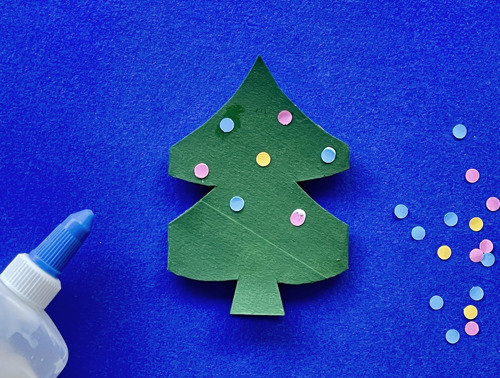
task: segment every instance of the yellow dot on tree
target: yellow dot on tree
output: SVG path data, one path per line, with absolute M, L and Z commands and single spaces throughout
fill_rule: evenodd
M 449 247 L 450 246 L 444 245 L 440 247 L 439 248 L 437 252 L 438 256 L 441 260 L 446 260 L 450 258 L 451 254 L 451 248 Z
M 478 311 L 476 307 L 472 305 L 469 305 L 465 307 L 463 311 L 464 315 L 467 319 L 472 320 L 476 318 L 478 314 Z
M 259 166 L 264 167 L 268 166 L 270 164 L 271 160 L 271 159 L 270 155 L 266 152 L 260 152 L 256 157 L 256 161 Z
M 483 222 L 481 218 L 477 217 L 475 217 L 470 220 L 469 225 L 470 229 L 477 232 L 478 231 L 482 230 L 483 226 Z

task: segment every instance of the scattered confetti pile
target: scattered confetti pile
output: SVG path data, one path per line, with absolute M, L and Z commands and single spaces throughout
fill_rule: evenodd
M 494 245 L 492 241 L 488 239 L 484 239 L 480 243 L 478 247 L 471 250 L 468 257 L 473 263 L 480 263 L 485 267 L 490 267 L 495 264 Z M 463 315 L 468 321 L 465 325 L 464 329 L 466 334 L 470 336 L 476 336 L 479 332 L 479 325 L 475 320 L 478 315 L 478 310 L 475 305 L 469 304 L 463 310 Z M 430 298 L 429 303 L 430 308 L 435 311 L 441 310 L 444 305 L 444 299 L 439 295 L 435 295 Z M 478 302 L 484 298 L 484 292 L 482 288 L 478 286 L 474 286 L 469 290 L 469 295 L 472 300 Z M 477 183 L 480 177 L 479 171 L 473 168 L 466 170 L 465 176 L 465 180 L 471 184 Z M 450 259 L 452 252 L 451 248 L 447 245 L 441 245 L 437 250 L 437 256 L 443 261 Z M 453 212 L 447 212 L 444 216 L 444 222 L 448 227 L 453 227 L 458 224 L 459 218 L 457 214 Z M 482 231 L 484 225 L 483 220 L 479 217 L 473 217 L 469 222 L 469 229 L 476 232 Z M 486 207 L 490 212 L 497 212 L 500 208 L 500 200 L 496 197 L 489 197 L 486 202 Z M 460 332 L 455 329 L 449 329 L 446 333 L 445 337 L 448 343 L 455 344 L 460 340 Z M 453 134 L 455 138 L 459 140 L 464 139 L 467 134 L 467 129 L 463 124 L 458 124 L 453 129 Z M 399 204 L 394 209 L 394 214 L 396 218 L 401 220 L 407 217 L 409 212 L 405 205 Z M 423 240 L 426 234 L 425 229 L 420 226 L 415 226 L 411 231 L 412 238 L 417 241 Z

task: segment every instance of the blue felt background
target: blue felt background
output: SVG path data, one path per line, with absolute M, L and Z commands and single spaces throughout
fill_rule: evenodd
M 500 248 L 500 213 L 487 212 L 484 202 L 491 195 L 500 196 L 499 145 L 500 101 L 500 12 L 494 1 L 384 2 L 377 4 L 362 1 L 222 2 L 193 0 L 186 2 L 134 1 L 81 1 L 1 2 L 0 18 L 0 266 L 4 266 L 19 252 L 30 252 L 67 214 L 87 207 L 96 213 L 94 232 L 61 277 L 64 288 L 47 310 L 67 341 L 71 356 L 63 377 L 159 377 L 168 375 L 305 376 L 326 375 L 471 376 L 500 374 L 500 263 L 488 269 L 467 259 L 468 252 L 487 236 Z M 237 89 L 258 54 L 262 55 L 282 90 L 314 121 L 351 146 L 351 170 L 333 177 L 302 185 L 326 209 L 350 225 L 350 270 L 324 283 L 281 288 L 286 314 L 284 318 L 232 317 L 228 314 L 235 283 L 202 283 L 179 278 L 167 271 L 167 224 L 201 198 L 206 189 L 168 177 L 168 149 L 214 114 Z M 477 304 L 481 331 L 475 338 L 465 335 L 462 308 L 471 302 L 467 292 L 474 284 L 484 287 L 485 299 Z M 465 123 L 470 132 L 464 141 L 456 141 L 450 132 L 456 123 Z M 445 307 L 437 313 L 429 309 L 427 300 L 436 293 L 445 297 Z M 409 205 L 410 217 L 398 222 L 391 213 L 399 202 Z M 410 239 L 410 229 L 417 224 L 425 227 L 429 235 L 419 243 Z M 475 166 L 483 175 L 476 185 L 466 184 L 463 173 Z M 482 216 L 485 230 L 475 234 L 466 227 L 471 216 Z M 448 262 L 438 260 L 435 250 L 444 242 L 454 249 Z M 456 327 L 463 336 L 453 347 L 444 340 L 445 330 Z M 450 210 L 458 213 L 459 223 L 454 229 L 445 226 L 441 217 Z

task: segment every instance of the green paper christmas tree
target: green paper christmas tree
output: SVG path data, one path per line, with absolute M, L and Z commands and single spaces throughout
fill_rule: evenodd
M 238 280 L 230 314 L 263 315 L 284 315 L 278 283 L 293 284 L 304 284 L 326 279 L 341 273 L 348 268 L 348 226 L 327 212 L 305 193 L 297 182 L 329 176 L 349 168 L 349 150 L 346 144 L 330 135 L 304 115 L 281 91 L 260 56 L 238 91 L 209 121 L 170 148 L 169 174 L 174 177 L 214 188 L 190 209 L 169 224 L 169 242 L 168 269 L 178 275 L 197 280 L 210 281 Z

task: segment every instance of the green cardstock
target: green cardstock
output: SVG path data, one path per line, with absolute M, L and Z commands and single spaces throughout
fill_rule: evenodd
M 237 92 L 209 121 L 170 148 L 169 174 L 174 177 L 214 188 L 190 209 L 169 224 L 168 269 L 175 274 L 196 280 L 211 281 L 238 280 L 230 314 L 261 315 L 284 315 L 278 284 L 304 284 L 326 279 L 341 273 L 348 268 L 348 226 L 327 212 L 303 191 L 297 182 L 330 176 L 349 168 L 349 150 L 346 144 L 332 136 L 305 116 L 281 91 L 260 56 Z M 300 226 L 294 226 L 289 218 L 297 208 L 306 212 L 305 222 Z M 321 154 L 326 147 L 332 147 L 336 152 L 336 159 L 330 163 L 323 162 Z M 209 167 L 208 177 L 201 179 L 195 176 L 194 167 L 203 162 Z M 245 202 L 242 211 L 236 212 L 230 208 L 230 199 L 236 196 L 243 198 Z M 264 167 L 257 165 L 256 156 L 263 151 L 271 156 L 271 163 Z M 294 118 L 287 126 L 278 122 L 278 113 L 288 110 Z M 224 133 L 219 124 L 225 117 L 234 121 L 234 130 Z

